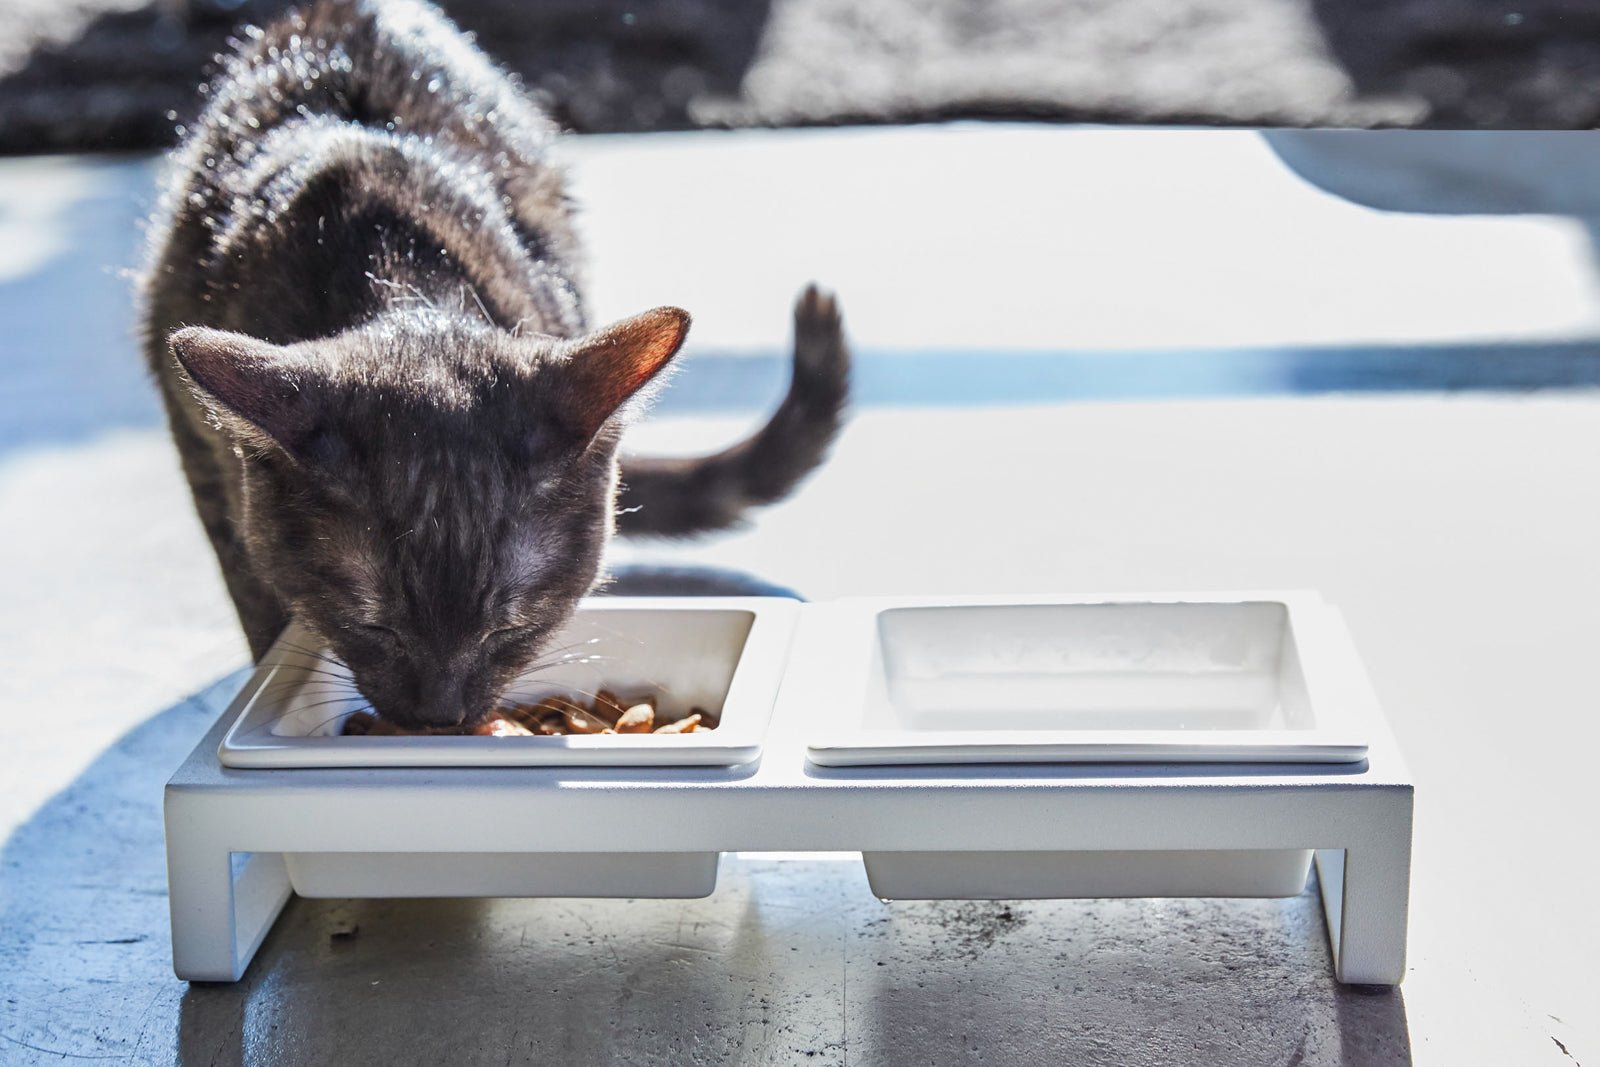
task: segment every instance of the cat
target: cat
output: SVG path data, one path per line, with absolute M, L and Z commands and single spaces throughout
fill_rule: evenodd
M 256 660 L 295 618 L 345 663 L 376 714 L 402 728 L 470 727 L 488 718 L 504 688 L 536 658 L 601 577 L 602 552 L 613 532 L 682 536 L 737 523 L 747 508 L 781 499 L 821 461 L 841 425 L 850 361 L 836 301 L 811 286 L 796 303 L 792 385 L 771 420 L 751 437 L 716 455 L 686 460 L 618 460 L 619 435 L 664 381 L 691 325 L 687 312 L 664 306 L 594 330 L 585 322 L 573 214 L 561 173 L 547 160 L 554 125 L 438 10 L 417 0 L 323 0 L 264 29 L 250 28 L 207 87 L 207 106 L 174 151 L 140 289 L 143 344 L 193 496 Z

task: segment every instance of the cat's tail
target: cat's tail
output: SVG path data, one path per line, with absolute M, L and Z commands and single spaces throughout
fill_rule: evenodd
M 790 493 L 824 458 L 839 429 L 849 390 L 850 357 L 836 300 L 812 285 L 799 297 L 794 310 L 794 347 L 791 386 L 769 421 L 753 435 L 714 455 L 683 459 L 624 457 L 618 529 L 628 535 L 679 537 L 738 525 L 748 508 L 775 502 Z

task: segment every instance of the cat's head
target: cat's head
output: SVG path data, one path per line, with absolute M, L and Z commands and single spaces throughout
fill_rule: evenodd
M 596 578 L 614 517 L 620 426 L 684 341 L 690 318 L 679 309 L 659 308 L 574 340 L 514 335 L 420 312 L 394 315 L 327 339 L 280 346 L 235 333 L 190 326 L 171 335 L 172 350 L 216 423 L 232 438 L 243 461 L 242 531 L 253 571 L 342 658 L 378 714 L 402 727 L 469 725 L 488 717 L 508 684 L 542 652 Z

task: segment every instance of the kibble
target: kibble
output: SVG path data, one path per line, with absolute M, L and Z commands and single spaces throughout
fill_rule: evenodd
M 692 713 L 684 718 L 664 725 L 652 731 L 657 734 L 673 734 L 699 732 L 702 719 L 702 713 Z
M 650 733 L 654 726 L 654 708 L 648 703 L 638 703 L 626 710 L 617 721 L 616 728 L 618 733 Z
M 626 698 L 602 688 L 588 704 L 566 696 L 550 696 L 532 704 L 517 704 L 500 710 L 497 716 L 471 728 L 451 727 L 409 730 L 400 728 L 368 712 L 355 712 L 347 717 L 342 728 L 343 736 L 380 736 L 425 735 L 510 737 L 579 735 L 598 736 L 629 734 L 677 734 L 701 732 L 716 728 L 708 723 L 709 713 L 698 707 L 677 719 L 662 721 L 653 694 Z

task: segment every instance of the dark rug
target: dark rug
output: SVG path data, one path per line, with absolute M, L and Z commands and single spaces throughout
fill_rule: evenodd
M 1590 0 L 1522 0 L 1514 5 L 1468 0 L 517 0 L 446 0 L 442 5 L 500 61 L 519 74 L 568 128 L 586 132 L 992 119 L 1274 126 L 1584 128 L 1600 124 L 1600 5 Z M 171 143 L 174 126 L 196 107 L 195 85 L 237 24 L 267 19 L 288 5 L 279 0 L 0 0 L 0 152 L 147 148 Z

